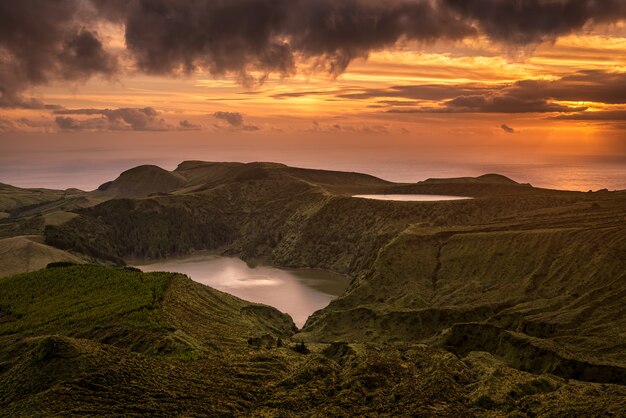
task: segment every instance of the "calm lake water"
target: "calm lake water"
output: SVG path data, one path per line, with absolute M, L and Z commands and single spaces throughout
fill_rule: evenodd
M 236 296 L 242 299 L 272 306 L 290 315 L 298 327 L 302 327 L 312 313 L 328 305 L 331 300 L 342 294 L 348 288 L 349 280 L 344 276 L 323 270 L 309 269 L 290 270 L 266 266 L 249 267 L 243 260 L 237 258 L 202 255 L 135 266 L 146 272 L 159 271 L 179 272 L 187 275 L 195 281 Z
M 351 197 L 359 198 L 379 200 L 404 201 L 417 201 L 422 202 L 439 201 L 462 200 L 473 199 L 470 197 L 453 196 L 439 195 L 417 194 L 374 194 L 370 195 L 355 195 Z

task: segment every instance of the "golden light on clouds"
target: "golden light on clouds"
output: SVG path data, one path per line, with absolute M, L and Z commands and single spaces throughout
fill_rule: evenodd
M 293 76 L 282 78 L 272 74 L 262 84 L 249 88 L 243 87 L 236 76 L 208 77 L 200 71 L 191 74 L 165 78 L 135 74 L 120 80 L 97 79 L 74 87 L 68 92 L 64 84 L 37 89 L 37 93 L 48 100 L 66 107 L 137 107 L 149 105 L 173 114 L 179 113 L 199 118 L 218 109 L 237 111 L 253 117 L 263 118 L 282 113 L 305 118 L 344 117 L 366 113 L 368 118 L 372 118 L 372 109 L 379 104 L 380 97 L 357 100 L 337 97 L 344 93 L 353 93 L 369 89 L 385 89 L 400 85 L 459 85 L 467 83 L 480 83 L 485 86 L 501 85 L 522 80 L 555 80 L 564 75 L 574 73 L 581 69 L 606 69 L 607 65 L 614 71 L 622 71 L 626 66 L 626 38 L 595 35 L 572 35 L 561 38 L 552 45 L 540 45 L 527 60 L 517 60 L 495 53 L 499 47 L 486 41 L 453 46 L 449 52 L 437 52 L 442 47 L 438 45 L 417 50 L 406 44 L 399 47 L 371 52 L 366 59 L 355 59 L 344 73 L 335 78 L 328 74 L 313 72 L 299 71 Z M 110 24 L 101 28 L 112 47 L 124 48 L 123 28 Z M 603 109 L 606 105 L 589 101 L 554 100 L 554 103 L 570 106 L 585 106 L 591 111 Z M 425 101 L 397 98 L 397 104 L 411 104 Z M 546 124 L 538 118 L 537 125 Z

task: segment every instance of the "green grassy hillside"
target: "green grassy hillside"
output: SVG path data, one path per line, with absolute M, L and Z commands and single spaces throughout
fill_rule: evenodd
M 491 175 L 473 182 L 467 179 L 431 182 L 430 187 L 457 187 L 465 183 L 493 189 L 480 198 L 464 201 L 415 203 L 355 199 L 331 193 L 325 185 L 313 181 L 335 182 L 344 175 L 302 171 L 296 176 L 281 165 L 234 165 L 252 170 L 256 176 L 239 177 L 201 191 L 137 200 L 113 200 L 80 212 L 80 217 L 46 229 L 47 243 L 109 260 L 137 257 L 161 258 L 203 249 L 216 250 L 246 258 L 265 257 L 282 266 L 327 268 L 355 277 L 348 293 L 309 320 L 301 336 L 310 341 L 350 341 L 373 342 L 396 341 L 430 341 L 445 344 L 444 331 L 458 323 L 488 323 L 544 340 L 555 354 L 623 369 L 626 365 L 621 348 L 626 342 L 620 330 L 626 327 L 623 303 L 626 292 L 626 200 L 622 194 L 555 192 L 539 190 Z M 185 170 L 206 170 L 198 162 Z M 513 188 L 500 193 L 502 185 Z M 212 164 L 207 171 L 216 172 Z
M 413 344 L 386 345 L 366 344 L 308 344 L 309 354 L 298 353 L 292 340 L 293 322 L 272 308 L 248 303 L 196 283 L 180 275 L 169 273 L 142 273 L 129 269 L 84 265 L 52 268 L 0 279 L 0 396 L 0 416 L 152 415 L 163 416 L 341 416 L 389 414 L 393 415 L 488 416 L 507 414 L 619 414 L 626 406 L 626 389 L 620 385 L 583 383 L 546 375 L 541 377 L 511 368 L 488 354 L 473 352 L 463 359 L 441 349 Z
M 500 333 L 515 332 L 544 348 L 533 355 L 538 359 L 560 358 L 550 368 L 526 366 L 532 371 L 540 373 L 547 370 L 561 375 L 602 382 L 606 375 L 614 375 L 613 381 L 626 383 L 626 359 L 623 348 L 626 344 L 626 304 L 626 202 L 622 197 L 614 196 L 600 201 L 565 204 L 557 208 L 536 210 L 484 224 L 465 226 L 428 227 L 413 223 L 379 250 L 371 267 L 359 273 L 347 293 L 307 321 L 302 338 L 318 341 L 425 341 L 457 348 L 462 351 L 484 350 L 503 355 L 498 345 L 493 345 L 493 333 L 485 331 L 482 341 L 472 327 L 480 329 L 485 323 L 498 328 Z M 561 370 L 560 364 L 575 359 L 598 368 L 594 372 L 579 374 Z M 521 365 L 512 360 L 525 354 L 515 351 L 515 343 L 506 352 L 512 364 Z M 456 324 L 465 324 L 460 328 L 453 328 L 452 338 L 449 329 Z M 605 366 L 611 369 L 610 373 L 603 371 Z
M 114 413 L 135 404 L 129 411 L 161 411 L 167 413 L 167 408 L 156 404 L 158 396 L 165 396 L 170 389 L 185 397 L 185 387 L 190 386 L 198 391 L 211 385 L 210 366 L 222 367 L 218 372 L 227 376 L 227 369 L 238 371 L 237 359 L 249 350 L 248 339 L 258 337 L 287 338 L 293 333 L 294 325 L 289 317 L 267 306 L 252 304 L 193 282 L 184 276 L 170 273 L 143 273 L 126 268 L 116 269 L 93 265 L 78 265 L 67 267 L 56 267 L 0 279 L 0 416 L 45 416 L 49 414 L 67 414 Z M 215 393 L 214 399 L 219 405 L 198 406 L 197 411 L 217 411 L 230 401 Z M 156 397 L 153 405 L 138 402 L 145 396 L 143 390 Z M 235 383 L 237 389 L 254 391 L 244 382 Z M 198 364 L 199 371 L 192 372 L 191 360 Z M 190 372 L 192 381 L 183 380 L 185 372 Z M 202 379 L 202 384 L 194 383 L 192 379 Z M 228 384 L 221 381 L 214 384 L 219 386 Z
M 141 198 L 110 199 L 92 207 L 71 210 L 77 216 L 41 214 L 25 217 L 5 228 L 5 234 L 29 228 L 45 232 L 46 244 L 73 253 L 121 264 L 125 258 L 164 258 L 206 249 L 247 259 L 263 258 L 278 266 L 323 268 L 350 275 L 353 281 L 345 294 L 311 317 L 303 329 L 284 345 L 305 340 L 313 353 L 303 356 L 286 347 L 272 348 L 276 335 L 290 335 L 290 322 L 270 308 L 226 302 L 227 297 L 174 275 L 156 308 L 139 310 L 152 313 L 120 331 L 64 331 L 60 344 L 71 353 L 94 349 L 91 361 L 104 362 L 120 356 L 130 360 L 115 373 L 137 375 L 147 363 L 154 372 L 140 386 L 146 398 L 156 402 L 162 390 L 178 394 L 166 404 L 179 414 L 216 413 L 271 416 L 294 413 L 328 415 L 374 414 L 379 412 L 450 416 L 500 416 L 508 414 L 599 415 L 626 411 L 623 399 L 626 376 L 626 310 L 626 194 L 622 192 L 582 193 L 537 189 L 497 175 L 455 179 L 434 179 L 414 184 L 394 184 L 362 174 L 299 169 L 271 163 L 207 163 L 192 161 L 183 163 L 172 173 L 156 169 L 154 178 L 177 178 L 174 190 L 147 193 L 152 183 L 149 172 L 140 182 Z M 440 193 L 475 197 L 475 199 L 445 202 L 396 202 L 350 198 L 351 193 Z M 203 384 L 224 395 L 211 408 L 189 401 L 201 395 Z M 217 373 L 219 380 L 208 382 L 200 373 Z M 180 361 L 173 373 L 162 362 Z M 27 395 L 23 404 L 36 405 L 35 397 Z M 181 393 L 183 386 L 193 393 L 186 399 Z M 3 318 L 17 318 L 6 307 Z M 106 402 L 89 399 L 82 406 Z M 118 338 L 128 331 L 137 338 Z M 211 353 L 222 352 L 219 362 Z M 157 324 L 147 330 L 142 324 Z
M 96 265 L 78 265 L 69 267 L 51 267 L 31 273 L 1 278 L 0 310 L 11 320 L 4 321 L 0 327 L 0 334 L 9 338 L 46 334 L 58 334 L 104 342 L 141 352 L 168 353 L 177 348 L 194 351 L 195 347 L 220 346 L 244 341 L 255 333 L 271 333 L 277 336 L 289 336 L 294 328 L 290 318 L 269 307 L 249 303 L 229 295 L 195 283 L 185 276 L 169 273 L 143 273 L 127 268 L 114 269 Z M 194 315 L 210 323 L 194 322 Z

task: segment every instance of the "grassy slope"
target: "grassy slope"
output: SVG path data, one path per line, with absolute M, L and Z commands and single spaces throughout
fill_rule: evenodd
M 228 165 L 227 170 L 239 170 L 239 176 L 199 192 L 130 201 L 124 200 L 111 201 L 81 212 L 85 216 L 48 231 L 48 243 L 85 252 L 107 250 L 111 259 L 133 256 L 164 257 L 201 249 L 219 249 L 245 257 L 269 257 L 278 265 L 321 267 L 352 275 L 355 279 L 348 293 L 310 320 L 301 337 L 313 341 L 420 341 L 434 338 L 447 345 L 443 331 L 457 323 L 488 321 L 506 330 L 525 333 L 543 340 L 551 350 L 549 354 L 624 368 L 626 361 L 620 348 L 626 343 L 618 330 L 624 327 L 622 302 L 625 290 L 624 234 L 626 198 L 620 194 L 553 192 L 517 185 L 497 179 L 497 183 L 476 182 L 489 190 L 483 197 L 470 201 L 424 203 L 371 201 L 333 195 L 327 185 L 340 183 L 342 174 L 294 173 L 282 165 Z M 500 194 L 502 183 L 520 192 Z M 434 187 L 449 187 L 451 183 L 434 182 Z M 190 170 L 208 170 L 198 163 Z M 207 167 L 214 176 L 216 166 Z
M 84 261 L 84 258 L 70 253 L 44 244 L 40 236 L 17 236 L 0 240 L 0 277 L 37 270 L 43 268 L 50 263 L 63 261 L 72 262 L 79 262 Z
M 188 385 L 194 392 L 188 396 L 210 398 L 211 380 L 206 377 L 216 367 L 215 373 L 228 377 L 228 373 L 240 371 L 235 362 L 249 350 L 246 339 L 268 334 L 285 338 L 293 332 L 294 326 L 290 318 L 269 307 L 249 303 L 193 282 L 184 276 L 170 273 L 142 273 L 126 269 L 117 269 L 91 265 L 81 265 L 73 267 L 47 269 L 0 279 L 0 407 L 1 415 L 47 415 L 51 413 L 113 413 L 123 407 L 125 411 L 164 412 L 168 408 L 156 402 L 171 390 L 184 397 Z M 247 381 L 234 381 L 231 396 L 220 399 L 225 394 L 217 393 L 213 399 L 217 404 L 199 405 L 195 410 L 208 412 L 218 410 L 236 399 L 234 389 L 256 392 Z M 224 381 L 213 381 L 214 389 L 229 384 Z M 155 403 L 143 405 L 139 400 L 151 397 Z M 178 403 L 178 408 L 186 408 L 184 400 Z
M 88 208 L 108 200 L 118 198 L 140 198 L 156 193 L 169 193 L 185 185 L 185 179 L 177 173 L 172 173 L 155 166 L 140 166 L 122 173 L 117 179 L 104 185 L 101 190 L 95 190 L 91 192 L 85 192 L 75 189 L 60 190 L 42 189 L 24 189 L 0 183 L 0 238 L 21 235 L 43 234 L 46 225 L 64 223 L 74 215 L 69 212 L 82 208 Z
M 9 337 L 47 334 L 59 334 L 101 341 L 142 352 L 162 352 L 170 342 L 176 342 L 186 349 L 195 345 L 186 346 L 183 341 L 193 342 L 194 338 L 201 338 L 204 344 L 194 344 L 200 346 L 210 344 L 217 347 L 237 341 L 244 341 L 254 329 L 279 335 L 289 335 L 293 326 L 290 319 L 272 308 L 249 303 L 229 295 L 195 283 L 184 276 L 170 273 L 144 273 L 124 268 L 109 268 L 96 265 L 78 265 L 73 267 L 44 269 L 36 272 L 1 278 L 0 283 L 3 291 L 0 297 L 0 309 L 11 318 L 0 326 L 0 334 Z M 191 315 L 210 319 L 212 323 L 193 323 Z
M 626 389 L 613 385 L 598 385 L 569 381 L 550 376 L 541 377 L 514 370 L 488 356 L 473 354 L 462 360 L 447 352 L 418 345 L 385 346 L 362 344 L 309 345 L 313 352 L 302 356 L 286 347 L 255 348 L 246 342 L 247 338 L 268 334 L 283 338 L 287 346 L 293 323 L 272 308 L 252 304 L 192 282 L 183 276 L 169 273 L 143 274 L 132 270 L 87 265 L 49 269 L 0 279 L 0 416 L 44 416 L 142 414 L 162 416 L 198 415 L 247 416 L 344 416 L 360 414 L 488 416 L 505 412 L 549 413 L 566 416 L 572 412 L 594 414 L 618 413 L 625 408 Z
M 170 194 L 135 200 L 114 200 L 79 212 L 81 216 L 47 230 L 47 239 L 56 245 L 111 259 L 133 256 L 163 257 L 203 249 L 216 249 L 246 257 L 267 257 L 278 265 L 324 267 L 354 276 L 350 292 L 313 317 L 298 337 L 313 341 L 355 341 L 360 361 L 372 355 L 383 363 L 397 354 L 395 349 L 366 344 L 384 342 L 415 344 L 421 340 L 462 354 L 465 368 L 477 349 L 489 351 L 521 370 L 594 381 L 623 382 L 623 359 L 624 239 L 626 196 L 622 193 L 579 193 L 547 191 L 503 181 L 438 181 L 414 185 L 385 184 L 364 176 L 349 177 L 344 174 L 292 169 L 276 164 L 206 164 L 191 162 L 181 164 L 176 172 L 187 179 L 187 186 Z M 596 394 L 594 383 L 564 383 L 559 378 L 544 376 L 548 384 L 522 372 L 508 370 L 513 383 L 497 375 L 505 366 L 492 367 L 493 357 L 487 357 L 472 365 L 471 391 L 463 384 L 456 400 L 469 409 L 484 391 L 483 409 L 515 408 L 534 397 L 557 409 L 570 404 L 569 395 L 581 396 L 580 411 L 589 406 L 590 411 L 624 407 L 603 390 Z M 283 392 L 279 404 L 312 405 L 328 413 L 323 398 L 346 406 L 332 387 L 345 383 L 356 370 L 342 364 L 313 362 L 310 366 L 333 377 L 332 384 L 314 373 Z M 344 194 L 395 190 L 481 196 L 471 201 L 427 203 L 385 202 L 346 198 Z M 299 385 L 313 378 L 307 388 L 326 388 L 316 401 L 302 398 Z M 423 362 L 434 362 L 442 352 L 434 349 Z M 526 379 L 536 379 L 521 391 L 513 386 Z M 401 390 L 380 373 L 376 376 L 397 391 Z M 201 346 L 202 335 L 195 335 L 193 346 Z M 375 387 L 362 389 L 368 392 L 384 392 Z M 419 379 L 428 379 L 429 372 L 420 372 Z M 421 391 L 410 395 L 423 400 Z
M 44 227 L 49 224 L 60 224 L 76 216 L 68 211 L 84 207 L 89 207 L 101 202 L 101 200 L 93 198 L 86 193 L 76 189 L 59 190 L 43 189 L 25 189 L 7 185 L 0 183 L 0 238 L 6 238 L 24 235 L 43 235 Z
M 430 227 L 414 224 L 390 241 L 378 253 L 372 267 L 357 277 L 346 295 L 332 302 L 330 306 L 308 320 L 303 337 L 317 340 L 390 341 L 399 340 L 414 341 L 438 339 L 463 351 L 493 349 L 486 341 L 465 342 L 462 333 L 475 334 L 468 327 L 455 329 L 446 342 L 447 329 L 457 323 L 486 323 L 533 338 L 535 343 L 548 350 L 546 356 L 615 366 L 619 377 L 613 380 L 626 382 L 626 358 L 623 351 L 626 341 L 622 330 L 626 328 L 624 301 L 626 297 L 626 215 L 624 198 L 614 194 L 598 200 L 575 202 L 551 209 L 542 209 L 483 225 L 447 227 Z M 526 366 L 533 372 L 558 371 L 559 363 L 547 368 Z M 603 372 L 587 373 L 586 380 L 601 380 Z M 524 355 L 512 347 L 508 355 Z M 563 372 L 568 377 L 577 377 Z
M 24 189 L 0 183 L 0 212 L 10 212 L 27 206 L 40 204 L 63 199 L 67 192 L 62 190 L 43 189 L 39 188 L 33 189 Z

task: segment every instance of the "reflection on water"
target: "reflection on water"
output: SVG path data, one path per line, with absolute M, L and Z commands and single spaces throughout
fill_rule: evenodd
M 440 195 L 418 194 L 373 194 L 369 195 L 355 195 L 351 197 L 379 200 L 402 201 L 417 201 L 421 202 L 438 201 L 463 200 L 472 199 L 471 197 L 452 196 Z
M 328 305 L 330 301 L 343 293 L 346 289 L 349 283 L 346 277 L 327 271 L 310 269 L 296 270 L 285 270 L 267 266 L 250 267 L 242 260 L 235 258 L 202 255 L 135 266 L 146 272 L 157 271 L 166 271 L 179 272 L 187 275 L 197 282 L 204 284 L 246 300 L 273 306 L 283 312 L 290 314 L 297 326 L 302 327 L 308 317 L 314 312 Z

